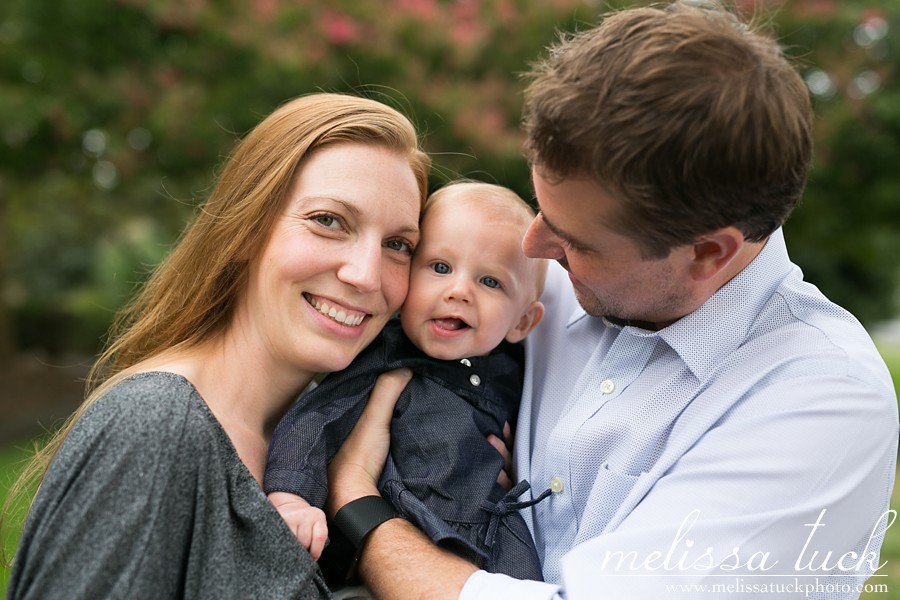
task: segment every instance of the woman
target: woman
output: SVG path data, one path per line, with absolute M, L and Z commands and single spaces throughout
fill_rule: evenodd
M 373 100 L 321 93 L 290 101 L 265 119 L 236 147 L 212 194 L 178 245 L 116 322 L 110 344 L 92 369 L 85 403 L 30 466 L 38 475 L 47 468 L 25 526 L 9 584 L 9 598 L 204 598 L 316 598 L 329 596 L 314 562 L 267 501 L 260 487 L 270 436 L 279 418 L 316 373 L 342 369 L 372 340 L 405 299 L 411 252 L 418 240 L 418 216 L 427 190 L 428 158 L 419 148 L 414 128 L 400 113 Z

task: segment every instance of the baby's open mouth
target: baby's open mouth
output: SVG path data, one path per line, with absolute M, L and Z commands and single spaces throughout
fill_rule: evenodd
M 438 328 L 450 331 L 455 331 L 471 327 L 465 322 L 458 318 L 441 318 L 432 320 Z

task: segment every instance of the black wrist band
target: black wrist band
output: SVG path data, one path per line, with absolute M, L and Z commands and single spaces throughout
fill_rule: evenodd
M 386 521 L 400 516 L 391 504 L 380 496 L 374 496 L 361 497 L 346 504 L 334 516 L 333 523 L 356 549 L 360 549 L 370 532 Z

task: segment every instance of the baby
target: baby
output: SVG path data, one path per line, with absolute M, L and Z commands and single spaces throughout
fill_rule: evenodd
M 357 421 L 379 373 L 408 366 L 414 375 L 396 404 L 391 429 L 391 450 L 378 488 L 403 516 L 417 525 L 433 540 L 487 570 L 526 579 L 542 579 L 541 568 L 529 531 L 517 509 L 535 503 L 515 501 L 529 486 L 523 481 L 508 492 L 496 482 L 505 461 L 486 439 L 490 434 L 502 438 L 504 424 L 515 422 L 522 386 L 522 341 L 544 316 L 540 300 L 547 263 L 524 256 L 521 241 L 535 214 L 511 189 L 467 180 L 446 185 L 427 200 L 421 222 L 421 240 L 412 259 L 409 293 L 400 313 L 346 370 L 328 376 L 292 408 L 277 427 L 270 448 L 263 488 L 300 540 L 317 559 L 327 531 L 322 511 L 327 495 L 327 465 Z M 321 562 L 327 576 L 330 547 Z

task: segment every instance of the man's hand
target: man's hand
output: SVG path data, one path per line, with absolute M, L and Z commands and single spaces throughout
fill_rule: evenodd
M 409 600 L 423 598 L 438 600 L 456 600 L 468 579 L 477 567 L 445 549 L 437 547 L 411 523 L 403 519 L 390 519 L 373 530 L 366 540 L 357 566 L 360 577 L 376 598 L 390 598 L 394 600 Z M 389 451 L 391 418 L 397 399 L 412 376 L 407 368 L 380 375 L 359 421 L 329 466 L 329 497 L 326 509 L 331 517 L 349 502 L 365 496 L 379 495 L 377 485 Z
M 329 465 L 329 497 L 326 509 L 332 517 L 345 504 L 360 497 L 379 494 L 377 487 L 388 453 L 390 444 L 390 426 L 394 407 L 401 393 L 413 375 L 409 369 L 398 369 L 380 375 L 365 408 L 355 427 Z
M 303 498 L 286 492 L 272 492 L 268 494 L 268 498 L 301 544 L 307 549 L 314 560 L 318 560 L 325 546 L 328 531 L 324 512 L 320 509 L 312 506 Z
M 504 459 L 504 467 L 498 475 L 497 482 L 502 488 L 508 491 L 513 487 L 513 482 L 509 475 L 512 463 L 512 458 L 510 450 L 512 441 L 511 438 L 511 429 L 509 423 L 505 421 L 503 431 L 504 441 L 492 434 L 487 436 L 488 443 L 496 449 Z

